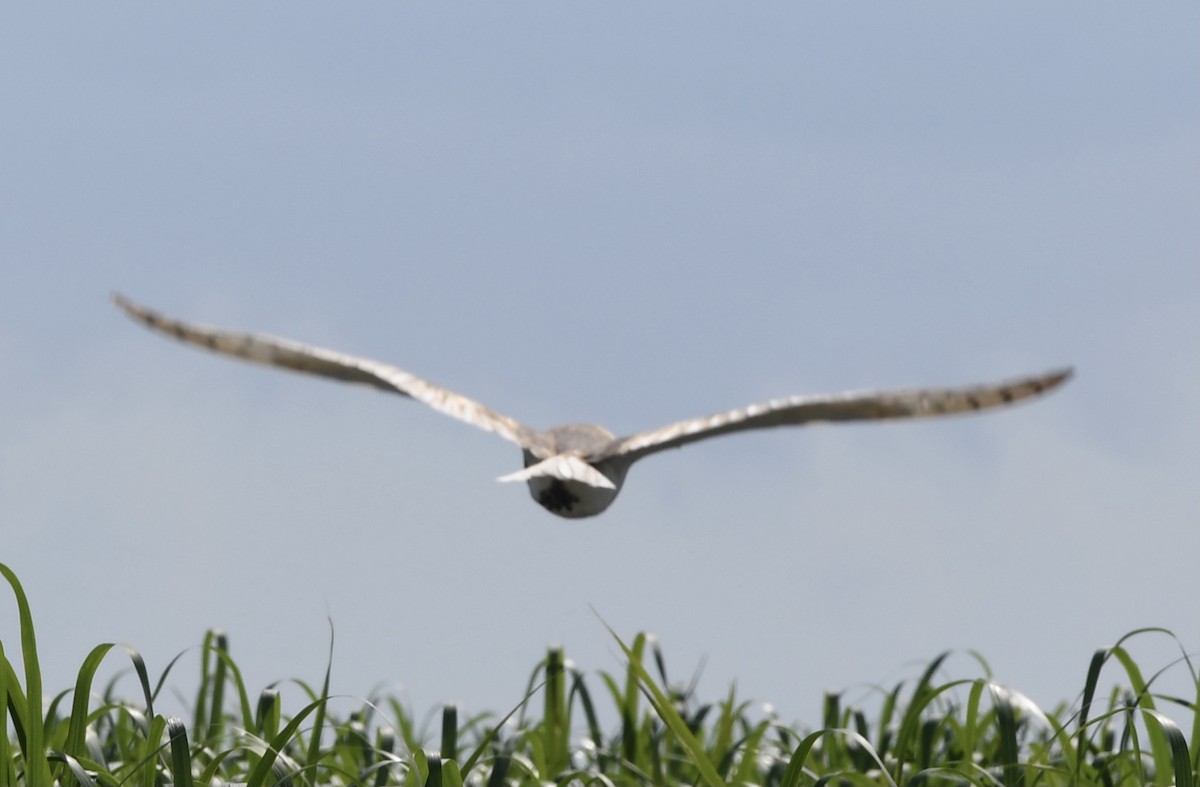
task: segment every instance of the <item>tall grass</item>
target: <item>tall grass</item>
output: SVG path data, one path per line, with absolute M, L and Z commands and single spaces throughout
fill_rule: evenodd
M 623 785 L 924 785 L 1175 785 L 1192 786 L 1198 769 L 1197 676 L 1186 653 L 1177 664 L 1189 674 L 1190 697 L 1161 696 L 1152 689 L 1164 671 L 1145 677 L 1126 649 L 1130 639 L 1170 632 L 1142 629 L 1093 654 L 1076 702 L 1047 711 L 985 676 L 953 680 L 941 678 L 948 653 L 934 658 L 918 676 L 879 692 L 872 710 L 844 704 L 841 694 L 827 695 L 819 729 L 796 728 L 739 700 L 733 690 L 715 702 L 701 702 L 692 688 L 669 685 L 662 651 L 655 640 L 641 633 L 627 643 L 612 633 L 626 659 L 623 674 L 580 672 L 556 646 L 533 668 L 526 689 L 508 713 L 462 718 L 454 705 L 443 707 L 438 725 L 420 724 L 400 699 L 387 695 L 369 697 L 340 713 L 329 696 L 329 670 L 318 689 L 299 682 L 300 708 L 287 712 L 274 684 L 251 698 L 223 633 L 209 632 L 202 645 L 201 674 L 190 723 L 156 714 L 154 706 L 174 665 L 172 660 L 154 685 L 139 654 L 126 648 L 141 697 L 136 701 L 118 699 L 114 683 L 93 686 L 97 669 L 114 647 L 100 644 L 84 659 L 74 688 L 48 699 L 43 696 L 32 616 L 16 574 L 0 565 L 18 605 L 19 638 L 0 645 L 0 785 L 199 785 L 231 783 L 254 785 L 394 785 L 439 787 L 566 784 L 608 787 Z M 1122 686 L 1098 697 L 1101 676 L 1107 670 L 1120 678 Z M 1158 706 L 1180 709 L 1191 718 L 1186 732 Z M 615 710 L 616 729 L 603 730 L 597 709 Z M 19 680 L 13 657 L 20 661 L 24 680 Z

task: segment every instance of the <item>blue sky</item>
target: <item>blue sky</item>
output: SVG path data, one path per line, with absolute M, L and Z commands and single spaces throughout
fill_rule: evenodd
M 212 627 L 226 628 L 252 691 L 282 677 L 320 678 L 331 617 L 335 625 L 334 691 L 362 696 L 380 684 L 401 686 L 419 712 L 452 699 L 473 711 L 508 709 L 547 644 L 560 642 L 581 669 L 619 670 L 617 651 L 593 609 L 620 633 L 655 632 L 679 681 L 707 659 L 702 692 L 771 701 L 786 720 L 818 721 L 822 691 L 900 679 L 946 648 L 982 651 L 1000 680 L 1048 705 L 1079 692 L 1091 653 L 1136 626 L 1169 626 L 1193 651 L 1200 643 L 1197 602 L 1200 340 L 1200 12 L 1195 4 L 660 3 L 650 5 L 313 3 L 19 7 L 5 11 L 0 36 L 0 466 L 0 560 L 18 572 L 33 603 L 49 690 L 66 689 L 91 646 L 115 640 L 141 648 L 155 673 Z M 995 414 L 936 422 L 783 430 L 725 438 L 640 462 L 613 508 L 593 521 L 558 521 L 498 477 L 521 466 L 513 446 L 394 396 L 239 364 L 163 341 L 130 323 L 107 302 L 114 290 L 187 320 L 271 333 L 392 362 L 536 426 L 592 420 L 620 433 L 794 393 L 982 382 L 1074 363 L 1079 376 L 1053 398 Z M 1165 638 L 1142 641 L 1150 667 L 1174 657 Z M 0 633 L 10 654 L 16 614 L 0 603 Z M 187 691 L 195 657 L 175 677 Z

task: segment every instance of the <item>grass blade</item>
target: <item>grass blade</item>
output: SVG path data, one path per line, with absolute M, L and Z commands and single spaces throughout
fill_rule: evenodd
M 625 653 L 629 669 L 645 692 L 656 713 L 684 748 L 689 759 L 696 768 L 703 781 L 710 787 L 723 787 L 724 783 L 700 744 L 674 706 L 668 695 L 660 689 L 646 670 L 639 658 L 635 660 L 635 651 L 627 646 L 613 630 L 605 624 L 610 634 Z
M 320 695 L 315 704 L 315 717 L 307 755 L 307 764 L 314 765 L 320 761 L 320 741 L 324 723 L 327 700 L 329 696 L 329 690 L 334 644 L 334 628 L 332 619 L 328 619 L 329 631 L 329 647 L 327 656 L 326 667 Z
M 77 677 L 64 752 L 70 757 L 82 757 L 85 753 L 85 741 L 88 717 L 88 708 L 92 683 L 95 673 L 104 657 L 113 646 L 110 642 L 97 646 L 91 651 L 81 667 Z
M 167 724 L 167 728 L 170 745 L 173 781 L 176 787 L 193 787 L 191 754 L 185 725 L 180 719 L 172 717 Z
M 1172 783 L 1164 774 L 1157 779 L 1160 784 L 1173 784 L 1177 787 L 1193 787 L 1193 775 L 1186 740 L 1180 728 L 1171 720 L 1163 714 L 1153 710 L 1142 709 L 1143 717 L 1147 723 L 1147 729 L 1150 734 L 1161 736 L 1171 753 L 1171 772 L 1174 778 Z
M 543 774 L 543 778 L 552 779 L 567 769 L 570 761 L 569 744 L 569 720 L 567 716 L 567 694 L 565 682 L 566 673 L 563 652 L 560 647 L 555 646 L 548 650 L 545 664 L 544 705 L 544 713 L 542 725 L 543 749 L 547 771 Z
M 16 783 L 16 770 L 9 737 L 7 723 L 10 711 L 9 695 L 10 685 L 16 683 L 9 678 L 14 673 L 6 657 L 2 640 L 0 640 L 0 787 L 8 787 Z
M 989 684 L 996 713 L 996 724 L 1000 747 L 999 761 L 1004 773 L 1004 782 L 1007 787 L 1022 787 L 1024 780 L 1024 773 L 1019 764 L 1019 752 L 1017 740 L 1017 727 L 1015 711 L 1008 692 L 996 684 Z
M 21 648 L 26 687 L 25 692 L 26 721 L 23 751 L 25 762 L 27 783 L 34 785 L 50 785 L 52 778 L 45 746 L 45 728 L 41 713 L 42 703 L 42 689 L 40 668 L 31 613 L 24 591 L 14 572 L 5 564 L 0 563 L 0 572 L 10 585 L 18 607 Z

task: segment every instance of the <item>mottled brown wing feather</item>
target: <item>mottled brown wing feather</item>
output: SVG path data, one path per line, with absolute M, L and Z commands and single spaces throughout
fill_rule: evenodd
M 1068 368 L 1041 375 L 1012 380 L 990 385 L 951 389 L 917 389 L 888 392 L 856 392 L 832 395 L 799 396 L 776 400 L 676 423 L 615 440 L 604 448 L 586 457 L 591 462 L 620 457 L 631 462 L 649 454 L 717 436 L 743 430 L 826 422 L 928 417 L 975 411 L 1007 404 L 1051 390 L 1069 378 L 1073 371 Z
M 429 382 L 394 366 L 280 338 L 194 326 L 165 316 L 140 306 L 115 293 L 112 301 L 131 317 L 150 328 L 188 343 L 249 361 L 349 382 L 360 383 L 415 399 L 440 412 L 505 438 L 539 456 L 550 456 L 546 438 L 541 432 L 495 412 L 480 403 Z

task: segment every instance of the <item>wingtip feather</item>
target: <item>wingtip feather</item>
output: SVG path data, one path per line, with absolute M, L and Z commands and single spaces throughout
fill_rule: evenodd
M 1075 371 L 1075 367 L 1071 366 L 1066 366 L 1052 371 L 1043 376 L 1043 380 L 1047 390 L 1058 386 L 1068 381 L 1074 377 Z

